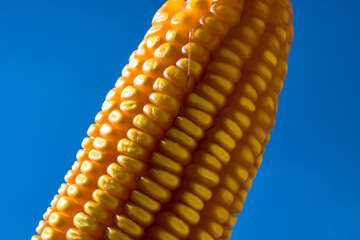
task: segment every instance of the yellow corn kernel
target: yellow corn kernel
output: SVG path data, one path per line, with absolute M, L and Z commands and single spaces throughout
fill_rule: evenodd
M 71 184 L 67 189 L 67 195 L 73 199 L 77 204 L 81 205 L 85 204 L 86 200 L 90 198 L 91 196 L 91 191 L 89 191 L 83 187 L 79 185 L 75 184 Z
M 127 86 L 131 84 L 131 82 L 129 78 L 124 76 L 121 76 L 121 78 L 120 76 L 116 82 L 115 87 L 118 91 L 122 91 L 122 89 L 123 89 Z M 137 53 L 139 53 L 138 51 Z
M 116 147 L 114 143 L 103 138 L 99 137 L 98 137 L 94 139 L 93 145 L 95 149 L 100 150 L 104 152 L 109 152 L 114 151 L 115 148 L 116 150 Z
M 165 64 L 162 63 L 154 58 L 150 58 L 152 59 L 147 60 L 144 64 L 142 69 L 145 74 L 146 74 L 150 77 L 155 79 L 161 76 L 165 68 Z
M 167 131 L 166 136 L 168 137 L 172 140 L 179 143 L 187 148 L 191 151 L 195 150 L 197 146 L 197 141 L 184 132 L 179 130 L 176 128 L 171 128 Z
M 164 94 L 154 92 L 156 93 L 152 93 L 149 97 L 150 102 L 155 105 L 161 108 L 175 116 L 178 114 L 180 106 L 180 102 L 175 98 L 171 96 Z
M 200 165 L 196 164 L 192 164 L 185 168 L 185 176 L 198 181 L 208 187 L 216 187 L 219 181 L 219 176 L 214 172 Z
M 160 168 L 165 170 L 169 172 L 170 173 L 177 174 L 175 175 L 181 176 L 183 172 L 183 166 L 177 162 L 171 159 L 160 153 L 156 153 L 152 155 L 151 162 L 152 166 Z
M 222 224 L 224 224 L 228 221 L 229 215 L 229 211 L 225 208 L 218 204 L 213 203 L 209 203 L 207 206 L 207 207 L 204 212 L 204 215 Z
M 86 160 L 88 156 L 89 150 L 80 149 L 77 153 L 76 155 L 76 159 L 80 161 L 82 161 Z
M 212 196 L 212 192 L 210 189 L 203 185 L 198 183 L 195 181 L 189 179 L 189 180 L 184 181 L 184 188 L 189 190 L 190 191 L 202 200 L 204 201 L 208 201 L 211 197 Z
M 169 127 L 172 117 L 169 113 L 158 107 L 152 104 L 146 104 L 143 110 L 146 115 L 152 120 L 156 122 L 159 126 L 165 129 Z
M 102 164 L 106 166 L 110 161 L 110 160 L 114 154 L 113 152 L 109 153 L 105 153 L 94 149 L 89 152 L 88 157 L 89 159 L 98 163 Z
M 193 11 L 194 14 L 199 18 L 200 18 L 208 12 L 211 6 L 211 1 L 207 0 L 192 0 L 187 4 L 186 8 Z
M 91 124 L 88 130 L 87 129 L 87 134 L 90 136 L 95 138 L 96 137 L 100 136 L 100 126 L 96 124 Z
M 41 220 L 39 223 L 38 227 L 36 228 L 36 232 L 39 234 L 41 234 L 43 230 L 44 228 L 45 230 L 45 228 L 50 226 L 48 222 L 46 221 Z
M 167 42 L 169 42 L 178 46 L 182 46 L 186 43 L 188 42 L 188 33 L 184 31 L 181 30 L 171 29 L 166 33 L 166 38 Z
M 244 140 L 251 149 L 253 152 L 254 156 L 255 156 L 259 155 L 262 149 L 261 143 L 260 143 L 256 137 L 249 135 L 251 136 L 247 136 Z
M 171 211 L 177 215 L 179 217 L 187 224 L 191 226 L 196 224 L 199 222 L 200 218 L 200 214 L 190 207 L 187 206 L 181 203 L 177 203 L 179 204 L 175 204 L 171 209 Z
M 139 58 L 135 57 L 135 54 L 133 55 L 134 57 L 129 59 L 129 63 L 128 66 L 130 70 L 134 73 L 141 73 L 142 66 L 144 62 L 141 58 Z
M 149 154 L 150 154 L 148 150 L 145 149 L 135 142 L 128 139 L 121 139 L 118 144 L 117 148 L 119 153 L 121 153 L 134 158 L 146 161 L 148 158 Z
M 190 70 L 191 76 L 196 80 L 194 81 L 199 81 L 203 75 L 205 70 L 203 69 L 202 65 L 193 60 L 191 60 L 190 63 Z M 187 58 L 181 58 L 176 62 L 176 66 L 183 70 L 184 72 L 188 71 L 189 61 L 189 59 Z M 191 86 L 192 82 L 187 81 L 187 84 L 185 85 L 186 89 L 188 88 L 191 89 L 193 88 Z
M 127 188 L 119 182 L 113 178 L 107 175 L 102 175 L 99 179 L 98 181 L 98 185 L 100 189 L 107 191 L 107 192 L 112 194 L 112 195 L 126 199 L 127 199 L 130 193 L 128 188 Z
M 196 16 L 191 13 L 191 12 L 183 10 L 184 11 L 180 11 L 172 18 L 171 23 L 171 24 L 174 29 L 181 30 L 188 32 L 189 32 L 190 29 L 197 25 L 197 20 Z
M 136 88 L 134 86 L 130 86 L 130 85 L 126 87 L 125 87 L 121 93 L 121 101 L 131 100 L 143 103 L 146 103 L 147 101 L 147 96 L 140 91 Z
M 128 117 L 123 113 L 119 110 L 115 110 L 111 112 L 108 118 L 109 118 L 109 122 L 120 129 L 124 131 L 126 131 L 131 125 L 131 119 Z
M 215 89 L 221 92 L 225 95 L 227 96 L 233 91 L 234 87 L 234 86 L 231 82 L 220 76 L 215 74 L 207 73 L 206 74 L 204 77 L 203 82 L 204 82 Z
M 105 101 L 102 106 L 101 109 L 102 111 L 106 113 L 110 113 L 112 111 L 117 109 L 118 107 L 118 103 L 114 101 Z M 88 135 L 90 136 L 97 137 L 92 134 L 92 133 L 88 131 Z
M 191 58 L 202 65 L 206 65 L 210 60 L 210 55 L 209 51 L 205 48 L 195 43 L 187 43 L 187 44 L 183 46 L 182 50 L 183 56 L 187 56 L 186 57 L 190 54 L 191 54 Z
M 258 97 L 258 94 L 254 87 L 250 84 L 246 82 L 244 82 L 240 84 L 235 88 L 235 92 L 240 94 L 244 96 L 245 97 L 249 98 L 250 100 L 254 102 L 257 101 Z
M 134 86 L 137 89 L 142 92 L 145 96 L 149 95 L 152 91 L 152 87 L 154 80 L 147 76 L 148 75 L 142 74 L 140 74 L 136 76 L 133 82 Z
M 72 227 L 72 219 L 67 215 L 63 213 L 58 212 L 54 212 L 49 216 L 49 220 L 48 221 L 51 226 L 61 231 L 65 231 L 69 228 Z
M 106 209 L 99 204 L 93 201 L 88 201 L 84 206 L 84 211 L 90 216 L 94 218 L 99 222 L 103 224 L 104 226 L 108 226 L 112 225 L 113 219 L 113 217 L 111 213 Z
M 221 93 L 220 93 L 208 84 L 207 84 L 202 83 L 198 84 L 195 90 L 195 92 L 204 98 L 209 101 L 216 106 L 217 109 L 221 109 L 226 103 L 226 97 Z
M 66 183 L 71 184 L 75 183 L 75 179 L 78 173 L 78 171 L 71 170 L 70 169 L 66 175 L 65 175 L 64 179 Z
M 81 144 L 81 145 L 84 149 L 88 149 L 92 147 L 93 139 L 94 138 L 87 137 L 85 138 L 84 138 Z
M 101 237 L 105 234 L 104 233 L 105 230 L 103 226 L 96 222 L 91 218 L 87 215 L 85 213 L 81 212 L 82 213 L 78 213 L 74 218 L 73 222 L 75 227 L 76 227 L 80 230 L 90 234 L 91 235 L 95 237 Z
M 229 30 L 229 26 L 216 17 L 211 14 L 205 16 L 201 19 L 201 23 L 206 27 L 204 28 L 210 29 L 210 31 L 214 31 L 213 32 L 218 34 L 220 38 L 222 38 L 227 34 Z
M 230 206 L 232 204 L 234 197 L 232 193 L 228 190 L 226 188 L 220 187 L 215 190 L 214 197 L 214 201 L 219 203 L 224 206 Z
M 238 145 L 234 150 L 231 155 L 234 160 L 244 165 L 245 166 L 249 166 L 253 164 L 255 159 L 253 154 L 249 146 L 248 146 L 244 144 L 240 144 L 242 145 Z
M 137 114 L 133 120 L 133 125 L 139 129 L 157 138 L 162 138 L 163 134 L 163 130 L 162 129 L 156 122 L 152 120 L 147 116 L 143 114 Z
M 246 61 L 251 57 L 252 53 L 252 48 L 245 42 L 241 40 L 243 39 L 230 38 L 225 40 L 224 45 L 225 46 L 238 56 L 244 63 Z
M 215 115 L 217 112 L 217 110 L 215 106 L 210 102 L 198 95 L 199 94 L 191 93 L 187 98 L 185 103 L 186 105 L 191 107 L 196 108 L 205 112 L 211 115 Z
M 236 162 L 232 162 L 227 165 L 228 169 L 227 169 L 236 179 L 237 180 L 241 183 L 245 182 L 247 179 L 249 175 L 249 173 L 247 169 L 240 164 Z
M 136 181 L 135 183 L 136 176 L 133 174 L 127 171 L 126 170 L 126 169 L 117 163 L 113 163 L 109 165 L 107 169 L 107 173 L 112 177 L 118 181 L 131 189 L 135 187 L 136 185 Z M 121 155 L 117 158 L 123 158 L 123 156 Z
M 225 130 L 228 134 L 230 134 L 233 139 L 237 142 L 238 141 L 242 138 L 243 134 L 243 132 L 239 125 L 229 118 L 222 116 L 221 116 L 217 118 L 214 123 L 214 126 L 219 127 L 220 127 Z
M 204 27 L 200 26 L 201 27 L 195 27 L 193 31 L 193 34 L 192 41 L 200 45 L 201 46 L 206 47 L 211 51 L 213 51 L 219 47 L 220 43 L 220 38 L 214 33 L 206 30 Z
M 120 201 L 119 200 L 103 190 L 98 189 L 94 191 L 92 195 L 93 199 L 98 203 L 112 210 L 116 210 L 118 207 L 120 203 Z
M 144 229 L 136 223 L 130 219 L 123 215 L 116 215 L 116 218 L 115 223 L 118 228 L 125 233 L 135 238 L 141 238 L 144 234 Z
M 86 188 L 89 189 L 97 188 L 96 187 L 96 176 L 90 175 L 88 175 L 80 173 L 81 174 L 78 174 L 75 180 L 75 182 L 76 184 Z
M 179 191 L 174 195 L 174 199 L 175 199 L 181 202 L 199 212 L 200 211 L 202 210 L 204 205 L 202 199 L 200 198 L 196 195 L 190 192 L 186 191 Z M 196 187 L 192 189 L 193 191 Z M 197 191 L 201 192 L 198 190 L 197 190 Z
M 146 170 L 146 164 L 143 162 L 133 158 L 123 155 L 119 155 L 117 158 L 117 160 L 118 164 L 128 172 L 138 176 L 140 176 L 144 174 Z M 122 177 L 118 176 L 118 180 L 120 178 L 126 181 L 124 182 L 134 180 L 130 178 L 132 177 L 131 176 L 123 175 Z M 130 179 L 129 180 L 125 180 L 126 179 Z
M 190 230 L 188 226 L 179 218 L 170 212 L 164 212 L 160 214 L 159 214 L 156 220 L 158 224 L 171 232 L 175 235 L 180 238 L 183 238 L 187 236 Z
M 215 221 L 208 218 L 204 218 L 206 219 L 202 219 L 201 223 L 199 225 L 203 227 L 209 234 L 215 238 L 220 238 L 223 234 L 223 226 Z
M 207 113 L 201 110 L 199 110 L 195 108 L 185 108 L 183 112 L 184 116 L 186 117 L 197 125 L 203 129 L 205 129 L 209 128 L 212 124 L 213 122 L 213 118 Z
M 139 186 L 140 190 L 161 203 L 165 203 L 170 199 L 171 195 L 171 194 L 168 190 L 147 177 L 143 177 L 140 179 Z
M 182 165 L 186 165 L 190 162 L 191 158 L 191 156 L 190 151 L 176 142 L 172 141 L 168 139 L 165 139 L 160 143 L 159 148 L 160 152 L 170 157 L 178 162 Z
M 242 96 L 244 95 L 239 94 L 235 93 L 237 94 L 233 94 L 230 98 L 229 96 L 229 105 L 238 109 L 246 114 L 250 115 L 251 114 L 255 111 L 255 105 L 249 98 Z
M 81 211 L 82 210 L 81 206 L 76 203 L 75 201 L 68 197 L 64 196 L 63 195 L 58 201 L 56 205 L 56 209 L 70 216 L 76 214 L 76 213 Z
M 250 125 L 250 118 L 246 115 L 243 113 L 232 107 L 225 107 L 221 113 L 223 115 L 230 118 L 231 119 L 235 122 L 244 130 L 248 129 L 248 128 Z
M 173 174 L 166 171 L 160 169 L 152 168 L 149 173 L 149 175 L 153 180 L 162 185 L 168 189 L 173 191 L 174 190 L 178 188 L 180 184 L 180 178 L 177 176 Z
M 131 128 L 127 133 L 127 137 L 131 140 L 146 148 L 146 149 L 150 151 L 154 151 L 156 147 L 157 143 L 156 139 L 152 136 L 135 128 Z
M 231 212 L 235 213 L 233 214 L 237 214 L 241 213 L 241 212 L 243 208 L 243 203 L 239 198 L 235 196 L 234 199 L 233 203 L 230 207 Z
M 210 10 L 214 15 L 218 17 L 222 20 L 227 22 L 230 24 L 236 23 L 239 20 L 240 16 L 240 11 L 236 11 L 239 10 L 230 6 L 225 5 L 227 4 L 215 3 L 211 8 Z M 241 7 L 242 8 L 243 3 L 244 2 L 240 1 L 238 3 Z
M 60 240 L 64 239 L 64 237 L 63 233 L 56 229 L 51 227 L 47 227 L 42 231 L 41 238 L 44 240 Z
M 188 119 L 189 118 L 183 117 L 177 117 L 174 124 L 177 128 L 181 130 L 191 136 L 197 140 L 200 140 L 203 136 L 203 132 L 202 128 L 201 128 L 193 122 Z
M 166 63 L 170 63 L 172 64 L 176 63 L 177 59 L 181 56 L 179 49 L 173 44 L 169 43 L 164 43 L 157 48 L 154 53 L 154 57 Z
M 230 227 L 234 227 L 236 223 L 237 219 L 237 217 L 233 215 L 230 215 L 228 222 L 225 224 Z
M 160 77 L 158 78 L 157 78 L 153 85 L 153 90 L 173 97 L 179 100 L 183 98 L 185 90 L 186 89 L 182 89 L 174 84 L 170 81 L 164 78 Z
M 128 203 L 125 207 L 124 212 L 129 218 L 138 223 L 142 226 L 147 227 L 151 225 L 154 221 L 154 217 L 153 214 L 152 214 L 140 207 L 132 203 Z
M 149 50 L 146 45 L 146 39 L 144 39 L 139 45 L 137 50 L 136 51 L 136 57 L 140 58 L 144 60 L 148 59 L 148 58 L 152 57 L 152 56 Z M 116 84 L 115 86 L 117 87 Z
M 222 169 L 222 163 L 213 155 L 203 150 L 197 150 L 193 155 L 193 159 L 194 163 L 198 163 L 203 166 L 204 166 L 211 170 L 215 172 L 220 172 Z
M 226 63 L 235 65 L 236 66 L 240 68 L 242 68 L 244 63 L 243 59 L 238 55 L 234 53 L 231 49 L 223 47 L 221 48 L 220 48 L 212 55 L 215 57 L 219 60 Z
M 216 127 L 213 128 L 207 131 L 206 135 L 206 139 L 210 141 L 212 141 L 219 145 L 225 149 L 230 152 L 231 151 L 235 148 L 236 144 L 235 140 L 232 138 L 230 134 L 220 128 Z
M 181 89 L 182 89 L 185 91 L 186 87 L 190 85 L 191 79 L 188 79 L 187 75 L 178 67 L 172 65 L 165 69 L 164 73 L 164 77 L 168 80 L 170 81 Z
M 93 175 L 98 176 L 103 172 L 104 168 L 102 165 L 96 162 L 87 160 L 83 162 L 80 167 L 80 171 L 84 174 Z
M 219 184 L 220 187 L 223 187 L 227 189 L 232 193 L 234 194 L 235 193 L 239 190 L 240 186 L 239 180 L 238 182 L 234 177 L 227 173 L 224 173 L 220 175 L 220 178 L 221 180 Z
M 153 213 L 159 211 L 161 207 L 161 204 L 140 191 L 133 191 L 130 198 L 131 201 L 139 205 L 145 209 Z
M 207 151 L 213 155 L 223 164 L 225 164 L 229 162 L 230 158 L 230 154 L 223 148 L 219 145 L 215 143 L 208 141 L 203 141 L 200 145 L 200 149 L 202 149 Z
M 208 72 L 219 75 L 220 76 L 226 79 L 232 83 L 235 83 L 239 81 L 241 77 L 241 73 L 239 69 L 234 66 L 230 65 L 223 62 L 218 61 L 214 61 L 210 63 L 207 68 Z
M 124 114 L 130 118 L 134 118 L 136 115 L 140 113 L 142 108 L 143 108 L 143 104 L 141 102 L 130 100 L 124 100 L 120 105 L 120 109 Z

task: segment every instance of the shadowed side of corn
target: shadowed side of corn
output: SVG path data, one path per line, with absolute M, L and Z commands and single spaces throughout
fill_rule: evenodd
M 230 40 L 240 39 L 254 48 L 252 56 L 244 66 L 238 66 L 242 71 L 242 77 L 234 86 L 235 91 L 227 97 L 227 103 L 225 108 L 221 109 L 213 119 L 214 126 L 207 130 L 204 138 L 199 144 L 199 148 L 193 153 L 192 162 L 185 167 L 185 173 L 182 179 L 183 185 L 173 194 L 176 196 L 188 194 L 192 194 L 198 197 L 198 205 L 194 207 L 182 198 L 174 198 L 164 206 L 164 210 L 157 217 L 157 223 L 149 229 L 149 235 L 152 236 L 152 231 L 160 231 L 160 227 L 169 232 L 175 237 L 182 239 L 229 239 L 231 234 L 231 227 L 235 224 L 236 218 L 229 213 L 239 213 L 242 207 L 245 191 L 250 188 L 252 178 L 256 175 L 255 159 L 261 159 L 264 146 L 268 140 L 269 130 L 273 127 L 275 110 L 279 92 L 277 80 L 282 82 L 286 73 L 286 63 L 281 58 L 283 53 L 288 54 L 288 48 L 285 44 L 286 36 L 291 43 L 292 35 L 285 32 L 290 25 L 290 14 L 287 9 L 278 2 L 274 1 L 266 5 L 257 5 L 250 1 L 245 3 L 245 9 L 239 25 L 233 29 Z M 284 22 L 274 19 L 270 21 L 271 15 L 280 10 L 284 11 Z M 247 28 L 253 29 L 252 38 L 240 35 Z M 261 6 L 263 11 L 254 11 L 254 7 Z M 232 121 L 232 127 L 226 126 L 225 122 Z M 213 97 L 212 102 L 216 102 L 219 98 Z
M 273 21 L 268 21 L 264 35 L 272 37 L 267 38 L 263 38 L 264 49 L 260 50 L 258 56 L 266 56 L 269 51 L 272 52 L 269 56 L 273 55 L 274 57 L 267 57 L 260 59 L 256 59 L 258 63 L 267 65 L 272 72 L 272 77 L 263 85 L 267 87 L 262 89 L 256 89 L 258 94 L 258 99 L 255 103 L 255 111 L 250 115 L 251 123 L 248 129 L 243 132 L 243 137 L 236 145 L 234 149 L 230 154 L 230 162 L 224 166 L 224 170 L 217 188 L 213 190 L 213 195 L 210 201 L 204 204 L 204 210 L 200 213 L 201 219 L 198 225 L 200 230 L 204 230 L 208 233 L 215 239 L 230 239 L 231 233 L 231 227 L 235 227 L 236 219 L 235 214 L 240 214 L 248 191 L 260 165 L 265 148 L 270 136 L 270 131 L 274 125 L 278 99 L 281 90 L 282 82 L 285 78 L 287 69 L 286 58 L 292 38 L 290 19 L 283 26 L 281 22 Z M 292 11 L 285 6 L 281 6 L 275 1 L 274 9 L 284 8 L 284 11 Z M 245 73 L 258 74 L 260 77 L 260 72 L 250 71 L 245 67 Z M 244 82 L 249 82 L 249 78 L 244 73 Z M 228 184 L 229 179 L 237 184 Z M 279 48 L 274 46 L 281 46 L 280 50 Z M 190 237 L 189 239 L 199 239 Z
M 235 214 L 240 213 L 248 191 L 259 167 L 274 124 L 278 101 L 287 69 L 287 59 L 293 34 L 291 3 L 287 0 L 194 0 L 186 2 L 179 0 L 168 0 L 154 16 L 151 27 L 137 49 L 131 56 L 115 86 L 108 94 L 102 107 L 82 144 L 83 149 L 77 154 L 77 160 L 66 176 L 65 180 L 36 230 L 40 235 L 32 239 L 118 239 L 122 240 L 137 239 L 229 239 L 236 220 Z

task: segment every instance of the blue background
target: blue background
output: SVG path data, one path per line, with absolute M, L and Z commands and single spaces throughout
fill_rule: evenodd
M 128 58 L 150 26 L 151 18 L 164 1 L 58 1 L 26 1 L 0 1 L 0 134 L 1 172 L 0 211 L 2 215 L 0 222 L 2 230 L 1 239 L 29 239 L 61 183 L 65 174 L 75 160 L 75 155 L 86 132 L 100 108 L 106 94 L 113 86 Z M 280 102 L 276 125 L 266 152 L 263 163 L 233 234 L 234 239 L 360 239 L 359 140 L 360 126 L 359 97 L 360 13 L 360 1 L 348 0 L 341 2 L 333 0 L 293 0 L 295 36 L 289 61 L 289 70 Z

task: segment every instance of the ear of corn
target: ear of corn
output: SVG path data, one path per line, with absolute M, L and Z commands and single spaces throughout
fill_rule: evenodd
M 179 0 L 168 0 L 154 16 L 151 27 L 123 70 L 113 89 L 109 92 L 101 109 L 88 131 L 73 167 L 65 176 L 65 180 L 36 230 L 40 236 L 33 236 L 33 240 L 55 240 L 62 239 L 73 240 L 102 239 L 115 240 L 148 239 L 170 240 L 185 239 L 229 239 L 237 219 L 235 215 L 241 212 L 246 196 L 259 167 L 274 124 L 278 101 L 287 70 L 287 60 L 293 35 L 291 3 L 287 0 L 194 0 L 186 2 Z

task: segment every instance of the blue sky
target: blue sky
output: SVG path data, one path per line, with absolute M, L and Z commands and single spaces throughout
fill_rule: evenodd
M 106 94 L 113 86 L 122 69 L 150 26 L 151 18 L 164 1 L 72 1 L 66 0 L 40 1 L 0 0 L 0 133 L 1 171 L 0 178 L 2 185 L 0 210 L 3 215 L 0 224 L 3 230 L 2 239 L 29 239 L 42 215 L 62 182 L 65 174 L 75 160 L 75 155 L 86 132 L 100 108 Z M 295 35 L 289 61 L 289 71 L 280 100 L 276 124 L 261 167 L 250 192 L 233 234 L 234 239 L 360 239 L 360 196 L 359 179 L 360 159 L 358 155 L 360 140 L 359 60 L 360 50 L 360 27 L 359 1 L 349 0 L 342 2 L 331 0 L 293 0 Z

